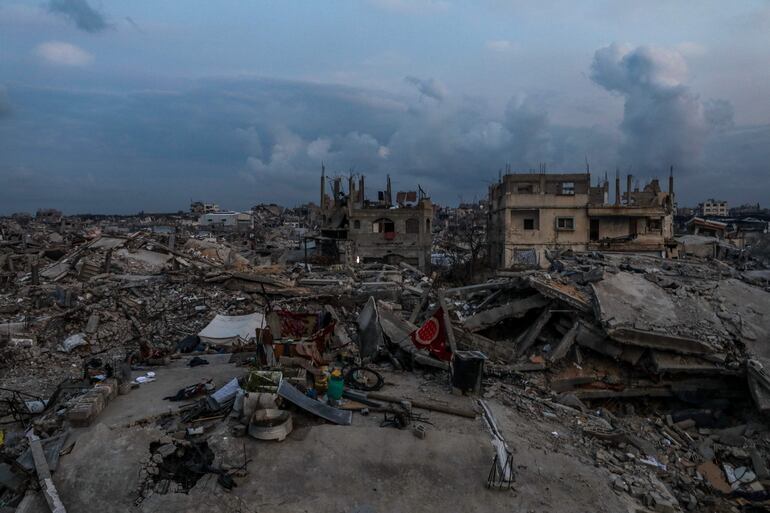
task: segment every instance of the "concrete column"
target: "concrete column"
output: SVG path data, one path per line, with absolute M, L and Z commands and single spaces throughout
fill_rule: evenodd
M 324 206 L 325 200 L 325 169 L 323 165 L 322 166 L 322 172 L 320 182 L 320 206 L 321 210 L 324 210 L 325 204 Z
M 619 173 L 620 172 L 616 171 L 615 184 L 615 204 L 616 206 L 620 206 L 621 202 L 621 197 L 620 182 Z
M 627 206 L 631 206 L 631 195 L 630 195 L 632 191 L 632 175 L 628 173 L 627 178 Z

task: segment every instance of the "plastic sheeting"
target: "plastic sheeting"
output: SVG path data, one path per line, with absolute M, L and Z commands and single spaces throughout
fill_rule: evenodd
M 232 316 L 216 315 L 214 319 L 201 331 L 198 334 L 202 342 L 217 345 L 229 345 L 240 340 L 247 341 L 256 339 L 256 330 L 266 327 L 264 314 L 260 312 L 256 312 L 251 314 L 240 316 Z

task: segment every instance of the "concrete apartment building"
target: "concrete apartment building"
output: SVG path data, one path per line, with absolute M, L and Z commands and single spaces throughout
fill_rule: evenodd
M 365 177 L 360 175 L 357 185 L 352 175 L 348 180 L 348 193 L 342 191 L 342 178 L 337 177 L 332 180 L 331 196 L 326 196 L 326 173 L 322 170 L 320 211 L 322 220 L 322 238 L 348 242 L 346 254 L 341 256 L 342 260 L 352 263 L 382 262 L 396 264 L 403 261 L 426 271 L 430 265 L 432 238 L 433 203 L 422 191 L 397 192 L 394 202 L 389 176 L 385 190 L 377 192 L 377 200 L 367 200 L 365 192 Z
M 609 181 L 605 180 L 597 186 L 591 186 L 589 173 L 563 174 L 548 174 L 544 173 L 506 174 L 489 191 L 488 236 L 492 268 L 506 268 L 516 264 L 548 266 L 545 251 L 567 249 L 579 251 L 595 250 L 643 253 L 665 255 L 668 247 L 673 247 L 673 175 L 669 179 L 669 192 L 662 192 L 658 180 L 653 180 L 641 190 L 632 190 L 632 176 L 628 174 L 625 194 L 621 194 L 619 175 L 615 181 L 615 201 L 610 203 Z
M 698 206 L 699 215 L 704 216 L 712 216 L 727 217 L 729 213 L 728 203 L 726 201 L 718 200 L 711 198 L 700 204 Z

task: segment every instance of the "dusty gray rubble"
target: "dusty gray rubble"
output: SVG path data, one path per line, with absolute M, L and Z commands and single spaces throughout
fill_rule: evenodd
M 196 234 L 183 217 L 163 220 L 175 229 L 157 232 L 145 219 L 70 220 L 64 228 L 5 220 L 0 248 L 0 278 L 0 411 L 3 421 L 0 505 L 15 511 L 47 511 L 46 495 L 37 491 L 48 477 L 67 511 L 261 511 L 265 510 L 404 511 L 419 498 L 427 511 L 575 511 L 728 511 L 766 507 L 769 483 L 770 430 L 765 416 L 770 407 L 770 292 L 760 270 L 716 260 L 568 252 L 552 255 L 551 269 L 509 269 L 462 282 L 450 272 L 424 272 L 407 263 L 342 264 L 304 257 L 299 240 L 283 221 L 290 213 L 263 207 L 256 236 Z M 38 437 L 47 465 L 34 465 L 29 429 Z M 327 493 L 331 485 L 345 493 Z

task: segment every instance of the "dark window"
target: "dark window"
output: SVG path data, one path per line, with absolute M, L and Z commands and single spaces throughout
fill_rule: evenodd
M 648 219 L 648 230 L 651 231 L 660 231 L 662 227 L 662 224 L 660 219 Z
M 360 220 L 354 220 L 354 229 L 360 229 L 361 225 Z
M 575 191 L 574 182 L 561 182 L 561 194 L 564 195 L 574 195 Z
M 524 219 L 523 222 L 523 226 L 524 230 L 534 230 L 535 228 L 535 220 L 533 219 Z
M 600 225 L 599 223 L 599 219 L 590 219 L 590 241 L 598 241 L 600 238 L 600 233 L 599 229 Z
M 405 230 L 407 234 L 419 234 L 419 220 L 415 218 L 408 218 L 405 223 Z
M 570 217 L 558 217 L 557 220 L 557 229 L 562 230 L 574 230 L 574 218 Z
M 520 194 L 532 194 L 533 192 L 533 188 L 532 184 L 521 184 L 517 186 L 517 192 Z
M 393 221 L 385 218 L 381 218 L 373 222 L 372 227 L 372 233 L 391 233 L 395 232 L 395 225 Z
M 430 233 L 431 227 L 431 223 L 430 219 L 426 219 L 426 232 L 429 233 Z

